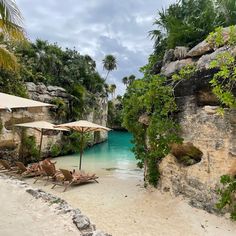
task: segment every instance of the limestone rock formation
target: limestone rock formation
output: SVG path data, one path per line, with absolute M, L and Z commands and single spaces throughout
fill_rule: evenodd
M 160 72 L 166 76 L 170 76 L 177 72 L 186 65 L 196 65 L 197 71 L 193 77 L 178 84 L 175 90 L 176 101 L 180 112 L 176 116 L 181 126 L 182 136 L 185 142 L 190 142 L 202 152 L 201 160 L 188 166 L 179 163 L 175 156 L 170 155 L 163 159 L 160 166 L 161 176 L 161 181 L 160 186 L 162 190 L 169 191 L 176 195 L 183 194 L 189 197 L 192 205 L 205 209 L 211 212 L 216 210 L 215 205 L 217 200 L 216 189 L 219 183 L 220 176 L 234 172 L 236 175 L 236 170 L 231 169 L 236 166 L 236 110 L 226 108 L 224 118 L 217 113 L 219 102 L 211 90 L 211 86 L 209 83 L 215 71 L 209 68 L 211 61 L 215 59 L 221 53 L 227 51 L 236 56 L 236 47 L 223 46 L 219 48 L 213 48 L 210 43 L 204 40 L 189 51 L 184 58 L 175 59 L 171 58 L 168 63 L 163 64 Z M 224 43 L 229 39 L 229 28 L 223 30 Z
M 21 138 L 21 128 L 15 128 L 13 124 L 44 120 L 56 124 L 62 121 L 52 112 L 53 110 L 52 108 L 42 107 L 36 107 L 38 108 L 17 109 L 12 113 L 5 111 L 1 111 L 0 116 L 1 117 L 0 121 L 1 125 L 0 136 L 0 155 L 5 158 L 13 161 L 19 158 Z M 29 97 L 34 100 L 52 104 L 54 99 L 61 99 L 68 107 L 73 96 L 66 92 L 63 88 L 55 86 L 46 86 L 42 83 L 36 83 L 28 82 L 26 84 L 28 91 Z M 107 97 L 104 97 L 99 94 L 98 93 L 95 97 L 98 106 L 94 107 L 89 107 L 84 114 L 83 119 L 105 126 L 107 122 L 108 104 Z M 50 155 L 50 150 L 52 145 L 56 143 L 61 144 L 62 134 L 61 132 L 48 132 L 44 137 L 42 145 L 42 155 L 46 156 Z M 107 132 L 98 132 L 94 134 L 93 142 L 92 140 L 91 145 L 107 140 Z M 40 139 L 40 132 L 36 130 L 32 129 L 27 129 L 27 134 L 35 136 L 37 145 L 39 145 Z M 67 120 L 63 120 L 63 122 L 67 122 Z

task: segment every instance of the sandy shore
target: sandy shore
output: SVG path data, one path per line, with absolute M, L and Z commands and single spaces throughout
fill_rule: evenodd
M 217 235 L 231 236 L 236 235 L 236 224 L 225 218 L 216 216 L 190 206 L 182 197 L 174 198 L 167 193 L 163 194 L 156 190 L 149 189 L 149 190 L 143 188 L 141 178 L 134 177 L 126 178 L 118 178 L 111 175 L 99 177 L 99 184 L 94 183 L 70 188 L 65 193 L 61 193 L 63 189 L 59 186 L 52 190 L 50 185 L 44 187 L 43 182 L 39 182 L 35 185 L 64 199 L 75 208 L 80 208 L 98 228 L 115 236 L 155 236 L 159 235 L 172 236 L 197 236 L 206 235 L 219 236 Z M 27 180 L 28 183 L 32 184 L 32 180 Z
M 0 217 L 0 235 L 3 236 L 42 236 L 47 235 L 54 236 L 67 236 L 74 235 L 72 236 L 80 235 L 76 227 L 72 222 L 71 218 L 69 219 L 67 215 L 62 214 L 58 215 L 54 212 L 56 211 L 46 203 L 38 199 L 33 198 L 30 194 L 26 193 L 24 188 L 14 185 L 8 181 L 0 178 L 0 184 L 1 188 L 0 199 L 1 204 Z

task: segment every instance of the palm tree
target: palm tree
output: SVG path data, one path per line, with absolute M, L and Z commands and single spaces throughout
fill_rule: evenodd
M 25 39 L 24 32 L 24 31 L 21 25 L 22 23 L 22 17 L 20 11 L 17 6 L 14 0 L 0 0 L 0 31 L 3 36 L 1 42 L 5 40 L 9 40 L 16 41 Z M 16 57 L 10 52 L 7 50 L 6 46 L 1 43 L 0 44 L 0 68 L 3 68 L 7 70 L 16 70 L 18 66 Z
M 112 96 L 112 100 L 115 96 L 116 85 L 115 84 L 111 84 L 110 87 L 110 91 Z
M 135 75 L 130 75 L 128 78 L 128 85 L 131 85 L 135 79 L 136 78 Z
M 128 77 L 124 77 L 122 80 L 123 83 L 126 87 L 127 89 L 128 83 Z
M 103 60 L 103 69 L 106 69 L 107 71 L 107 75 L 106 75 L 105 80 L 105 82 L 107 78 L 109 73 L 111 73 L 109 72 L 117 68 L 117 63 L 116 58 L 112 55 L 106 55 L 104 59 Z

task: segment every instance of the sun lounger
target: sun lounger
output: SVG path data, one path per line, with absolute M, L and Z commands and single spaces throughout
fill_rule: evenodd
M 31 166 L 27 167 L 21 162 L 17 161 L 19 162 L 16 162 L 16 166 L 17 166 L 22 177 L 35 177 L 41 175 L 41 170 L 40 172 L 39 164 L 37 163 L 32 164 Z
M 57 181 L 57 179 L 61 177 L 62 178 L 64 177 L 62 176 L 60 171 L 57 171 L 54 164 L 52 162 L 51 164 L 44 162 L 43 161 L 41 165 L 42 171 L 41 175 L 37 178 L 36 179 L 34 182 L 35 183 L 40 179 L 44 179 L 46 176 L 46 181 L 45 185 L 47 184 L 50 179 L 54 181 L 53 182 Z
M 15 167 L 11 167 L 9 163 L 7 162 L 9 161 L 3 160 L 1 158 L 0 163 L 3 168 L 4 173 L 11 172 L 9 173 L 16 172 L 17 172 L 17 168 Z
M 98 183 L 97 178 L 98 180 L 98 177 L 94 175 L 96 174 L 91 175 L 79 173 L 74 173 L 72 174 L 69 170 L 61 169 L 60 170 L 64 177 L 62 181 L 61 180 L 61 184 L 56 183 L 51 187 L 53 188 L 57 185 L 64 185 L 65 187 L 63 191 L 64 192 L 66 191 L 69 186 L 73 185 L 77 185 L 94 181 Z

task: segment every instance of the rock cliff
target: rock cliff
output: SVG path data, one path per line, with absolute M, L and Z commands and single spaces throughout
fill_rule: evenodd
M 56 124 L 68 121 L 66 120 L 60 120 L 57 116 L 53 108 L 42 107 L 42 108 L 14 109 L 12 113 L 5 111 L 1 111 L 0 114 L 1 121 L 0 124 L 0 156 L 4 158 L 10 158 L 10 160 L 18 159 L 21 140 L 21 129 L 14 127 L 14 124 L 28 122 L 44 120 Z M 35 84 L 29 81 L 26 85 L 28 90 L 29 98 L 39 101 L 48 103 L 52 103 L 56 99 L 60 99 L 69 107 L 72 96 L 66 92 L 63 88 L 55 86 L 46 86 L 42 83 Z M 85 111 L 82 118 L 98 124 L 106 126 L 107 120 L 108 104 L 107 97 L 104 97 L 99 94 L 97 94 L 95 98 L 97 106 L 91 107 L 89 109 L 85 109 Z M 42 155 L 46 156 L 50 155 L 50 150 L 52 145 L 56 143 L 60 144 L 62 136 L 62 132 L 47 132 L 43 139 L 42 148 Z M 105 141 L 107 138 L 107 132 L 99 132 L 93 135 L 92 145 L 101 142 Z M 40 140 L 40 132 L 36 130 L 32 129 L 27 129 L 27 135 L 34 135 L 36 139 L 36 143 L 39 144 Z
M 215 204 L 217 200 L 216 190 L 221 175 L 225 174 L 229 174 L 233 166 L 236 166 L 236 110 L 225 109 L 225 113 L 224 117 L 220 116 L 216 111 L 219 104 L 216 98 L 212 93 L 209 81 L 212 77 L 214 72 L 209 67 L 210 62 L 215 59 L 218 54 L 225 51 L 229 51 L 236 56 L 236 51 L 235 47 L 223 46 L 219 48 L 214 48 L 205 40 L 190 50 L 188 48 L 178 47 L 166 52 L 163 62 L 157 62 L 153 69 L 154 72 L 163 74 L 168 77 L 179 71 L 184 66 L 193 64 L 197 67 L 197 72 L 191 79 L 183 81 L 177 86 L 175 91 L 176 99 L 179 109 L 177 117 L 182 129 L 182 136 L 185 142 L 190 142 L 203 153 L 200 162 L 189 166 L 185 166 L 179 163 L 174 155 L 169 155 L 163 159 L 160 166 L 161 176 L 160 186 L 162 190 L 169 191 L 176 195 L 183 194 L 189 197 L 192 205 L 211 211 L 215 211 Z M 223 30 L 225 42 L 227 37 L 228 28 Z

